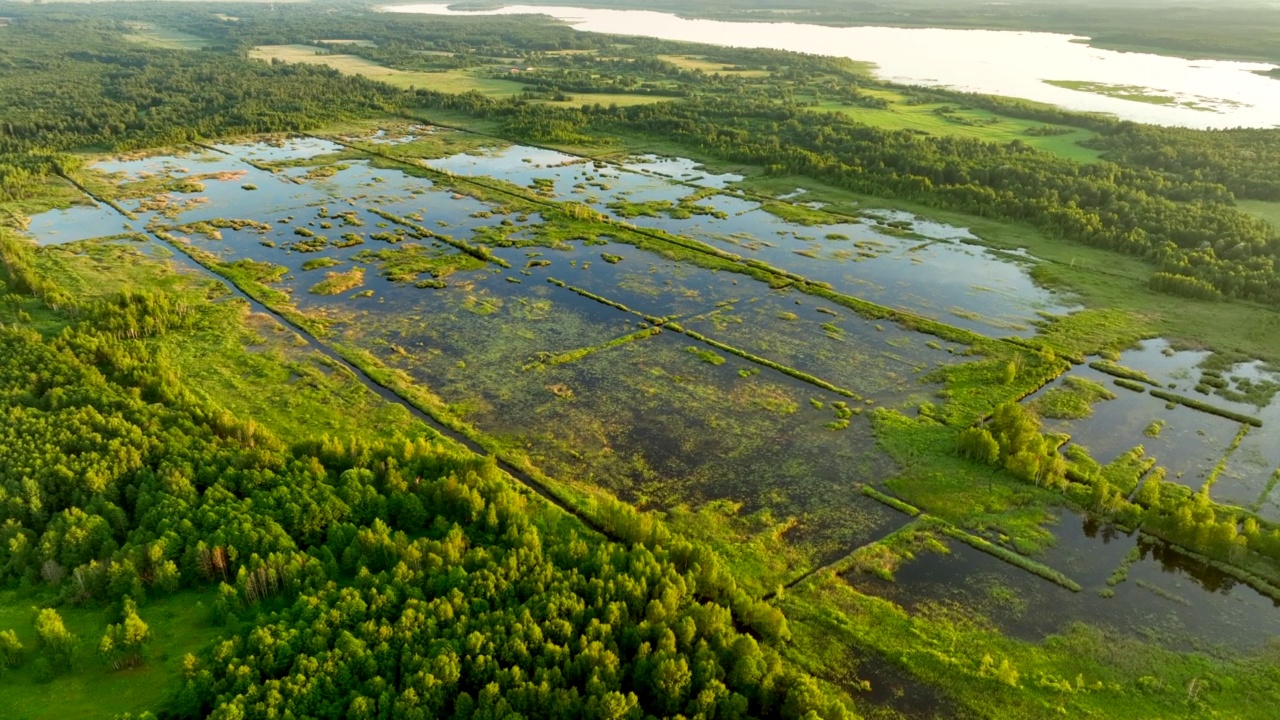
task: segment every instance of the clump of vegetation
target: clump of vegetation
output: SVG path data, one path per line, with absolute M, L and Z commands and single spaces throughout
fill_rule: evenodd
M 1144 430 L 1144 436 L 1151 438 L 1158 438 L 1166 425 L 1166 422 L 1162 419 L 1158 419 L 1151 422 Z
M 1141 559 L 1142 553 L 1141 547 L 1135 545 L 1126 555 L 1117 569 L 1107 578 L 1106 583 L 1109 587 L 1114 587 L 1123 582 L 1127 578 L 1130 566 Z
M 921 553 L 930 552 L 942 555 L 949 554 L 949 548 L 939 539 L 929 523 L 911 523 L 875 542 L 864 546 L 855 551 L 846 562 L 838 565 L 835 569 L 839 573 L 848 570 L 874 575 L 888 581 L 893 581 L 895 573 L 902 565 L 911 561 Z
M 327 296 L 337 295 L 362 286 L 364 282 L 365 268 L 361 267 L 356 267 L 346 272 L 329 272 L 324 279 L 310 288 L 309 292 L 316 295 Z
M 864 485 L 860 488 L 860 492 L 864 495 L 880 502 L 911 517 L 915 517 L 921 514 L 920 510 L 912 505 L 880 491 L 875 488 L 868 485 Z
M 1121 378 L 1117 378 L 1112 381 L 1117 386 L 1139 393 L 1145 393 L 1147 389 L 1146 386 L 1139 382 Z
M 341 264 L 341 262 L 331 257 L 326 256 L 308 260 L 303 263 L 301 267 L 303 271 L 308 271 L 325 268 L 334 267 Z
M 1204 402 L 1158 389 L 1151 389 L 1150 394 L 1173 404 L 1179 404 L 1203 412 L 1257 427 L 1263 427 L 1263 422 L 1258 418 L 1211 405 Z
M 1093 405 L 1097 402 L 1116 399 L 1116 395 L 1100 384 L 1086 378 L 1071 376 L 1064 381 L 1062 386 L 1050 389 L 1034 401 L 1031 408 L 1043 417 L 1057 419 L 1081 419 L 1089 417 L 1093 414 Z
M 704 362 L 717 366 L 724 364 L 726 362 L 725 358 L 711 350 L 694 346 L 687 346 L 686 351 L 694 355 Z
M 1158 383 L 1141 370 L 1137 370 L 1113 363 L 1109 360 L 1096 360 L 1088 366 L 1101 373 L 1105 373 L 1113 377 L 1146 384 L 1153 387 L 1160 387 L 1160 383 Z

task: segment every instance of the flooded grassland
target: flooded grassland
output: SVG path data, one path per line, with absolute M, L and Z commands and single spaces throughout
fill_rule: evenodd
M 965 230 L 902 213 L 830 214 L 813 205 L 762 200 L 735 187 L 741 176 L 708 174 L 686 160 L 644 157 L 609 163 L 497 142 L 454 148 L 439 129 L 421 127 L 396 132 L 186 148 L 182 153 L 99 162 L 83 182 L 101 202 L 35 216 L 27 233 L 46 244 L 143 231 L 218 273 L 449 427 L 459 428 L 505 460 L 541 473 L 568 499 L 608 495 L 666 514 L 673 528 L 709 541 L 731 559 L 748 589 L 762 596 L 785 588 L 786 604 L 807 617 L 812 598 L 839 585 L 931 617 L 955 614 L 1014 638 L 1036 642 L 1083 624 L 1175 650 L 1253 652 L 1280 631 L 1280 616 L 1267 592 L 1179 553 L 1147 534 L 1091 518 L 1060 493 L 981 470 L 924 472 L 923 462 L 952 456 L 956 431 L 982 421 L 1000 401 L 1018 400 L 1042 418 L 1044 430 L 1103 464 L 1132 461 L 1139 484 L 1158 462 L 1167 481 L 1268 521 L 1280 520 L 1277 372 L 1260 362 L 1174 348 L 1154 338 L 1121 352 L 1063 360 L 1038 347 L 1045 325 L 1078 309 L 1071 299 L 1036 286 L 1028 272 L 1035 259 L 985 249 Z M 1226 416 L 1164 398 L 1170 394 L 1226 411 Z M 1083 409 L 1072 393 L 1095 387 Z

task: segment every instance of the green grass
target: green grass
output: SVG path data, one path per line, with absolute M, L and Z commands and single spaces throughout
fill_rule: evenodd
M 945 555 L 951 552 L 946 544 L 938 538 L 935 524 L 925 521 L 908 524 L 879 540 L 861 547 L 829 568 L 832 573 L 841 574 L 851 570 L 873 575 L 892 582 L 897 570 L 903 565 L 913 560 L 922 552 L 932 552 Z
M 1063 134 L 1049 135 L 1028 135 L 1028 129 L 1046 127 L 1045 123 L 997 115 L 989 111 L 946 103 L 909 104 L 901 94 L 886 90 L 863 90 L 868 94 L 875 95 L 889 101 L 889 107 L 884 109 L 844 105 L 835 101 L 823 102 L 813 109 L 840 113 L 858 122 L 887 129 L 919 131 L 933 135 L 964 137 L 1007 144 L 1016 140 L 1036 148 L 1084 163 L 1095 162 L 1100 158 L 1101 152 L 1081 146 L 1080 142 L 1094 138 L 1095 132 L 1068 126 L 1049 126 L 1060 130 Z M 938 111 L 948 108 L 954 111 L 943 114 Z
M 150 23 L 129 23 L 131 32 L 122 36 L 127 40 L 151 47 L 182 50 L 200 50 L 208 45 L 207 39 L 170 28 L 156 26 Z
M 568 94 L 568 99 L 560 100 L 534 99 L 531 103 L 570 107 L 579 107 L 598 104 L 607 107 L 613 105 L 624 107 L 673 101 L 677 98 L 663 96 L 628 93 L 598 93 L 577 92 Z
M 255 47 L 250 53 L 251 58 L 268 61 L 276 59 L 286 62 L 326 65 L 346 74 L 365 76 L 398 87 L 406 88 L 411 86 L 440 92 L 457 94 L 475 91 L 488 96 L 512 96 L 522 93 L 525 87 L 518 82 L 482 77 L 484 70 L 467 69 L 436 72 L 408 71 L 389 68 L 358 56 L 342 54 L 317 55 L 324 50 L 315 46 L 294 44 L 290 45 L 271 45 Z
M 310 347 L 301 337 L 266 314 L 252 313 L 246 303 L 230 297 L 220 281 L 173 268 L 165 257 L 146 254 L 143 245 L 92 241 L 42 249 L 37 255 L 42 272 L 59 278 L 65 287 L 83 297 L 103 297 L 126 288 L 148 287 L 188 296 L 191 304 L 202 308 L 201 321 L 191 333 L 154 340 L 155 350 L 177 370 L 195 394 L 242 417 L 252 417 L 284 438 L 330 436 L 341 437 L 390 438 L 405 432 L 419 433 L 427 429 L 400 405 L 386 402 L 367 389 L 352 373 Z
M 198 652 L 227 629 L 212 626 L 208 621 L 208 612 L 201 604 L 211 604 L 212 592 L 187 591 L 140 605 L 139 614 L 150 627 L 153 640 L 148 649 L 149 661 L 137 668 L 112 673 L 97 655 L 97 645 L 108 624 L 119 621 L 114 614 L 101 607 L 58 607 L 68 629 L 79 637 L 76 666 L 43 684 L 33 676 L 33 661 L 39 656 L 33 625 L 34 607 L 49 607 L 49 598 L 13 590 L 0 591 L 0 630 L 14 629 L 24 647 L 23 664 L 0 675 L 0 716 L 8 720 L 63 720 L 71 718 L 109 718 L 119 713 L 154 711 L 179 689 L 181 661 L 185 654 Z
M 333 272 L 327 273 L 325 279 L 313 285 L 309 291 L 313 294 L 327 296 L 337 295 L 362 286 L 364 282 L 365 269 L 360 266 L 344 272 Z
M 1089 717 L 1139 720 L 1221 714 L 1237 717 L 1271 717 L 1280 694 L 1272 678 L 1273 664 L 1266 656 L 1243 657 L 1171 650 L 1154 641 L 1076 624 L 1039 643 L 1010 638 L 968 609 L 945 603 L 927 603 L 917 612 L 908 612 L 893 602 L 863 594 L 837 576 L 823 573 L 816 580 L 790 589 L 780 602 L 790 621 L 794 639 L 788 655 L 821 678 L 846 678 L 857 669 L 850 659 L 871 655 L 935 689 L 963 710 L 940 712 L 940 716 L 1029 720 L 1050 717 Z M 1202 689 L 1194 706 L 1187 703 L 1187 688 L 1196 678 Z M 1229 683 L 1204 683 L 1206 677 L 1231 678 Z
M 1063 386 L 1051 389 L 1033 402 L 1031 406 L 1041 417 L 1059 419 L 1082 419 L 1092 416 L 1094 403 L 1117 398 L 1115 394 L 1100 384 L 1082 377 L 1071 376 L 1066 379 Z
M 1172 403 L 1179 404 L 1203 412 L 1257 427 L 1263 427 L 1263 421 L 1258 418 L 1211 405 L 1195 399 L 1153 388 L 1150 392 L 1154 396 Z
M 1056 521 L 1051 509 L 1063 504 L 1062 498 L 1050 491 L 1015 480 L 1002 471 L 974 463 L 958 456 L 956 452 L 957 431 L 926 418 L 913 419 L 891 410 L 879 409 L 872 415 L 873 427 L 880 446 L 902 466 L 899 474 L 885 481 L 884 485 L 896 498 L 932 516 L 973 533 L 1004 535 L 1021 552 L 1028 554 L 1053 543 L 1053 533 L 1046 527 Z
M 1237 204 L 1241 210 L 1263 219 L 1269 222 L 1280 232 L 1280 201 L 1238 200 Z
M 736 77 L 767 77 L 773 74 L 768 70 L 735 70 L 732 65 L 708 60 L 705 56 L 693 55 L 659 55 L 658 58 L 686 70 L 700 70 L 707 74 L 719 73 L 724 75 Z

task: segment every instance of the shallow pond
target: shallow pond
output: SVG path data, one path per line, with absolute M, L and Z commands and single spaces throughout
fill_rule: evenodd
M 982 614 L 1008 633 L 1034 642 L 1065 630 L 1073 623 L 1089 623 L 1179 648 L 1257 650 L 1280 632 L 1280 617 L 1274 601 L 1222 574 L 1186 560 L 1163 547 L 1068 514 L 1054 529 L 1058 542 L 1038 558 L 1084 586 L 1076 594 L 968 546 L 951 540 L 947 556 L 926 552 L 898 570 L 892 583 L 856 573 L 845 577 L 856 586 L 882 594 L 912 609 L 941 602 Z M 1106 581 L 1125 561 L 1134 548 L 1139 548 L 1124 580 L 1111 587 Z M 1101 596 L 1108 589 L 1114 596 Z
M 553 198 L 587 203 L 614 219 L 640 227 L 688 236 L 743 256 L 831 285 L 838 291 L 987 334 L 1031 336 L 1040 312 L 1061 313 L 1072 309 L 1058 297 L 1033 283 L 1025 266 L 1009 256 L 965 242 L 975 239 L 966 229 L 928 221 L 900 212 L 881 212 L 871 223 L 831 216 L 831 224 L 799 225 L 765 211 L 759 202 L 726 192 L 708 195 L 657 177 L 538 148 L 512 146 L 485 155 L 465 154 L 425 161 L 429 167 L 462 175 L 493 177 L 526 187 L 538 187 L 541 181 Z M 697 167 L 688 160 L 675 160 L 676 168 Z
M 369 350 L 437 394 L 457 413 L 508 447 L 520 448 L 551 474 L 599 485 L 652 508 L 727 499 L 798 520 L 785 537 L 804 552 L 803 566 L 777 568 L 780 583 L 901 526 L 902 517 L 860 494 L 858 484 L 889 477 L 896 469 L 876 446 L 864 411 L 841 427 L 836 402 L 863 411 L 867 406 L 669 330 L 606 347 L 645 328 L 642 318 L 575 293 L 575 287 L 625 305 L 642 315 L 675 318 L 696 333 L 851 390 L 881 405 L 910 409 L 937 390 L 919 379 L 938 365 L 958 361 L 963 348 L 887 323 L 873 322 L 809 295 L 774 288 L 739 273 L 709 270 L 615 241 L 607 233 L 536 246 L 539 214 L 519 215 L 413 176 L 348 156 L 322 172 L 304 160 L 338 150 L 332 143 L 304 139 L 103 163 L 98 170 L 135 182 L 170 182 L 204 176 L 203 201 L 154 208 L 146 196 L 125 201 L 140 217 L 133 225 L 154 224 L 228 260 L 254 260 L 285 268 L 273 288 L 289 294 L 301 310 L 329 320 L 333 339 Z M 626 217 L 634 225 L 688 234 L 836 286 L 845 292 L 997 335 L 1027 333 L 1038 310 L 1064 310 L 1056 297 L 1032 285 L 1024 265 L 966 243 L 967 231 L 900 214 L 884 214 L 878 222 L 907 223 L 911 230 L 891 230 L 870 222 L 798 226 L 763 211 L 759 204 L 727 190 L 701 194 L 694 202 L 724 215 Z M 1043 560 L 1087 586 L 1075 595 L 962 545 L 949 557 L 926 556 L 904 568 L 897 583 L 878 590 L 909 604 L 932 598 L 969 599 L 1012 632 L 1036 638 L 1075 618 L 1136 632 L 1158 631 L 1182 643 L 1236 637 L 1249 646 L 1248 628 L 1270 628 L 1280 616 L 1254 591 L 1150 549 L 1108 600 L 1097 594 L 1136 540 L 1120 536 L 1109 540 L 1067 516 Z M 1239 424 L 1116 387 L 1117 399 L 1099 403 L 1090 419 L 1057 423 L 1104 462 L 1140 443 L 1171 470 L 1170 478 L 1197 489 L 1225 453 Z M 428 164 L 460 174 L 490 175 L 615 214 L 646 201 L 680 202 L 694 192 L 655 173 L 695 180 L 696 164 L 639 159 L 629 169 L 584 162 L 555 152 L 513 147 L 486 155 L 454 155 Z M 1213 496 L 1280 516 L 1280 504 L 1263 492 L 1280 458 L 1272 434 L 1280 422 L 1276 403 L 1249 406 L 1242 390 L 1275 376 L 1254 363 L 1224 369 L 1225 390 L 1205 400 L 1264 418 L 1264 428 L 1250 433 L 1226 465 Z M 1154 340 L 1122 355 L 1119 361 L 1188 396 L 1204 383 L 1203 353 L 1177 352 Z M 508 243 L 488 250 L 511 267 L 501 268 L 375 214 L 380 209 L 465 243 L 505 234 Z M 331 295 L 310 292 L 329 275 L 364 268 L 358 282 Z M 33 219 L 33 227 L 55 235 L 73 221 L 53 213 Z M 215 229 L 195 224 L 216 218 L 255 220 L 257 225 Z M 1082 365 L 1071 372 L 1113 386 L 1110 377 Z M 1166 422 L 1158 438 L 1144 433 L 1156 418 Z M 707 188 L 728 186 L 732 178 L 704 178 Z

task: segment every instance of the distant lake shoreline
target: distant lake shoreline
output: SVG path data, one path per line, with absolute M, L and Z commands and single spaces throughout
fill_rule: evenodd
M 729 46 L 774 49 L 842 57 L 875 64 L 879 76 L 888 81 L 1021 98 L 1083 112 L 1106 113 L 1137 122 L 1204 129 L 1280 126 L 1280 96 L 1273 71 L 1280 69 L 1267 63 L 1182 58 L 1153 54 L 1104 50 L 1087 45 L 1085 37 L 1052 33 L 994 30 L 876 27 L 840 27 L 797 23 L 687 19 L 668 13 L 632 10 L 604 10 L 567 6 L 511 6 L 485 11 L 453 11 L 445 4 L 385 5 L 382 11 L 456 16 L 542 14 L 569 23 L 577 30 Z

